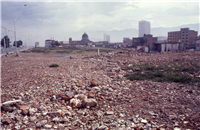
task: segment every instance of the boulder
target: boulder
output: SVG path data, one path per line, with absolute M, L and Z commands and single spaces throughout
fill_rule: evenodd
M 94 86 L 98 86 L 98 82 L 94 79 L 91 79 L 90 84 L 91 82 L 90 86 L 93 87 Z
M 74 97 L 82 101 L 86 99 L 87 99 L 87 95 L 86 97 L 84 94 L 81 94 L 77 95 Z
M 82 101 L 81 100 L 76 98 L 72 98 L 70 101 L 70 105 L 73 107 L 77 108 L 81 107 L 82 103 Z
M 83 108 L 86 108 L 87 106 L 91 107 L 95 107 L 97 105 L 97 101 L 95 99 L 91 98 L 83 100 L 82 105 Z
M 69 97 L 70 99 L 74 97 L 74 93 L 70 91 L 66 91 L 65 94 L 65 96 Z
M 15 100 L 13 101 L 9 101 L 2 103 L 2 107 L 1 105 L 2 110 L 12 112 L 13 111 L 13 107 L 15 107 L 19 108 L 21 104 L 22 104 L 24 103 L 20 100 Z

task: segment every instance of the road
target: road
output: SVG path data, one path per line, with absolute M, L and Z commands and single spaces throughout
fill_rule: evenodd
M 30 48 L 26 47 L 19 47 L 17 48 L 5 48 L 1 48 L 1 55 L 8 53 L 11 53 L 16 51 L 16 50 L 17 49 L 17 51 L 20 51 L 26 50 L 33 47 L 28 47 Z

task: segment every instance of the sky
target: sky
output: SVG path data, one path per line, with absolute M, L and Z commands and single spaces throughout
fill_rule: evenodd
M 199 23 L 200 18 L 199 5 L 200 5 L 198 0 L 190 2 L 188 2 L 189 0 L 182 1 L 176 0 L 176 2 L 167 0 L 151 1 L 152 0 L 146 1 L 141 0 L 137 1 L 131 0 L 125 2 L 116 0 L 104 1 L 102 2 L 93 0 L 81 2 L 75 0 L 71 1 L 63 0 L 58 1 L 60 2 L 43 0 L 31 1 L 11 1 L 9 2 L 1 0 L 1 38 L 6 34 L 4 27 L 7 29 L 7 34 L 12 41 L 14 41 L 14 19 L 17 18 L 15 21 L 16 30 L 16 34 L 17 40 L 21 40 L 33 45 L 35 42 L 39 42 L 40 46 L 44 46 L 45 40 L 52 38 L 59 41 L 68 41 L 69 37 L 72 37 L 73 40 L 81 40 L 81 37 L 84 32 L 93 31 L 102 31 L 121 30 L 125 29 L 132 28 L 138 29 L 138 22 L 142 20 L 150 21 L 151 25 L 151 28 L 160 27 L 173 27 L 180 26 L 186 24 L 194 24 Z M 121 41 L 116 41 L 115 38 L 111 38 L 111 42 L 122 42 L 123 38 Z M 103 34 L 101 35 L 102 39 L 103 41 Z M 88 38 L 92 40 L 92 36 Z

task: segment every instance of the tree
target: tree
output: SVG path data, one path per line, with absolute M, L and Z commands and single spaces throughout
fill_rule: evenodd
M 4 47 L 4 41 L 5 43 L 6 48 L 10 47 L 9 46 L 10 40 L 8 36 L 3 36 L 5 37 L 1 39 L 1 46 Z
M 18 41 L 17 42 L 17 47 L 24 45 L 22 44 L 24 43 L 20 40 Z M 14 40 L 13 46 L 15 46 L 15 42 L 16 43 Z
M 56 46 L 60 46 L 60 43 L 57 41 L 53 41 L 53 43 L 51 43 L 52 47 Z
M 148 41 L 146 37 L 141 37 L 140 40 L 141 45 L 143 46 L 145 42 L 146 44 L 147 42 Z

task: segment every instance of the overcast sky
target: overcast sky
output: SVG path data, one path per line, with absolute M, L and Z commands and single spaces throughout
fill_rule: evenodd
M 20 32 L 22 36 L 21 39 L 25 41 L 25 36 L 30 38 L 33 43 L 39 41 L 40 45 L 44 46 L 44 41 L 52 37 L 56 40 L 61 41 L 68 40 L 70 36 L 75 40 L 80 40 L 83 32 L 92 31 L 100 31 L 119 30 L 123 29 L 132 28 L 138 29 L 138 21 L 143 20 L 148 20 L 151 24 L 151 28 L 158 27 L 174 27 L 186 24 L 194 24 L 199 23 L 199 4 L 198 0 L 191 2 L 179 2 L 181 1 L 173 2 L 167 1 L 167 0 L 159 2 L 151 2 L 153 1 L 145 2 L 141 0 L 134 2 L 114 2 L 110 1 L 100 2 L 95 1 L 91 2 L 70 2 L 65 0 L 58 2 L 47 2 L 43 0 L 38 2 L 33 1 L 17 2 L 12 1 L 8 2 L 5 1 L 1 2 L 1 25 L 8 30 L 13 30 L 7 33 L 13 42 L 14 38 L 14 33 L 12 32 L 14 29 L 14 19 L 17 18 L 16 23 L 17 40 L 20 40 Z M 74 32 L 82 32 L 79 37 L 73 37 Z M 1 26 L 1 36 L 5 35 L 5 31 Z M 102 35 L 102 41 L 103 39 L 103 33 Z

